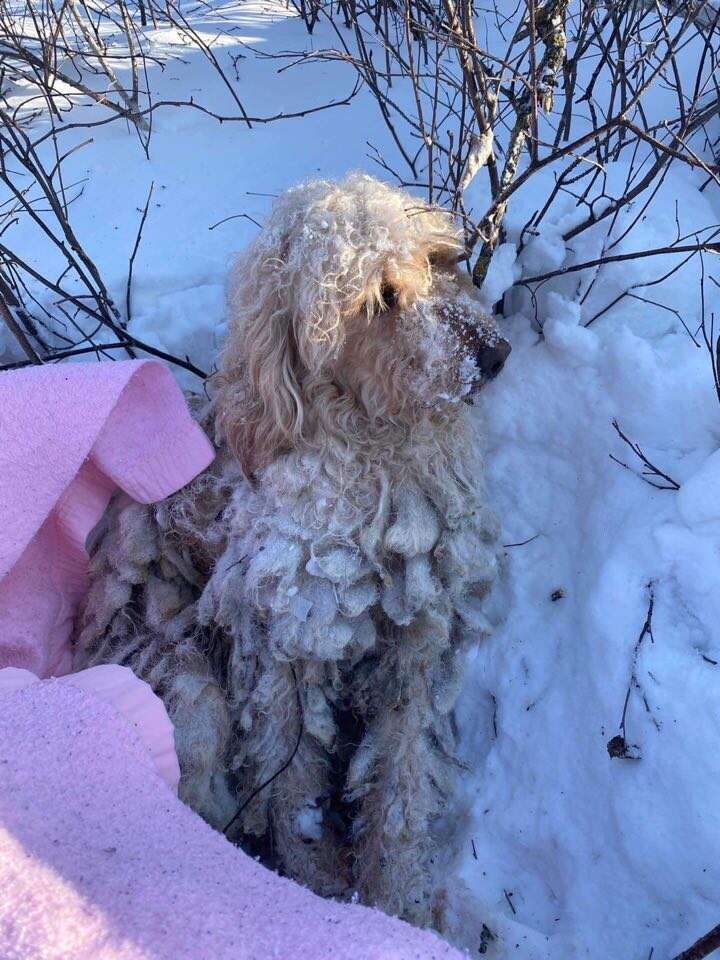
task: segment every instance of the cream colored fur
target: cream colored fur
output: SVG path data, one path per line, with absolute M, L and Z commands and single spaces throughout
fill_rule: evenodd
M 230 834 L 278 868 L 325 895 L 352 896 L 422 924 L 437 922 L 434 826 L 450 808 L 456 768 L 452 711 L 462 677 L 463 652 L 488 632 L 481 604 L 496 575 L 498 525 L 485 500 L 479 439 L 465 403 L 484 381 L 476 356 L 500 340 L 493 323 L 481 312 L 472 285 L 456 267 L 459 238 L 449 216 L 369 177 L 354 175 L 339 183 L 310 182 L 279 198 L 261 234 L 234 266 L 230 295 L 230 329 L 213 402 L 200 416 L 216 438 L 219 459 L 205 475 L 157 508 L 116 502 L 98 534 L 92 561 L 93 583 L 78 632 L 77 663 L 125 662 L 156 688 L 176 725 L 182 796 L 218 828 L 235 818 Z M 282 767 L 284 771 L 245 802 Z

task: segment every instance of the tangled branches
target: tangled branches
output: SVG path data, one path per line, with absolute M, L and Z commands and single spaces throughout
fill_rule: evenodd
M 135 6 L 127 0 L 0 0 L 0 326 L 8 329 L 26 359 L 6 364 L 4 368 L 92 353 L 108 358 L 149 353 L 163 358 L 202 378 L 206 374 L 188 358 L 169 355 L 132 335 L 129 330 L 132 270 L 148 208 L 148 198 L 129 263 L 124 313 L 113 300 L 103 276 L 74 227 L 71 209 L 84 190 L 84 180 L 67 181 L 67 158 L 91 145 L 96 128 L 120 121 L 149 158 L 156 111 L 163 109 L 196 110 L 220 122 L 239 122 L 246 127 L 310 113 L 350 102 L 358 86 L 342 99 L 331 99 L 298 112 L 253 117 L 248 114 L 228 65 L 233 61 L 192 19 L 192 13 L 177 0 L 139 0 Z M 179 40 L 176 45 L 185 57 L 189 48 L 208 63 L 226 97 L 226 110 L 212 109 L 190 96 L 167 100 L 156 98 L 150 74 L 160 75 L 171 58 L 179 56 L 166 44 L 153 44 L 149 31 L 160 28 Z M 40 268 L 38 261 L 12 244 L 13 228 L 19 223 L 31 226 L 36 248 L 48 252 Z
M 670 4 L 655 0 L 624 0 L 610 5 L 602 0 L 523 0 L 506 17 L 498 6 L 481 12 L 471 0 L 442 0 L 437 7 L 426 0 L 346 0 L 336 8 L 353 33 L 348 41 L 333 8 L 317 1 L 300 9 L 310 28 L 323 15 L 330 21 L 339 45 L 312 54 L 313 58 L 341 59 L 352 65 L 372 93 L 397 151 L 394 159 L 370 144 L 376 161 L 402 184 L 424 188 L 430 200 L 447 204 L 463 218 L 474 280 L 481 285 L 494 250 L 504 238 L 506 213 L 515 196 L 532 181 L 540 184 L 537 207 L 520 234 L 520 247 L 534 235 L 560 196 L 573 197 L 581 213 L 562 236 L 568 243 L 604 222 L 610 235 L 620 212 L 637 203 L 641 217 L 671 165 L 682 164 L 718 183 L 719 166 L 702 158 L 716 148 L 707 124 L 717 114 L 718 86 L 715 69 L 720 51 L 719 10 L 706 0 Z M 623 188 L 608 188 L 608 164 L 626 157 L 630 169 Z M 667 109 L 653 110 L 654 91 L 660 87 Z M 554 186 L 536 177 L 542 170 L 553 174 Z

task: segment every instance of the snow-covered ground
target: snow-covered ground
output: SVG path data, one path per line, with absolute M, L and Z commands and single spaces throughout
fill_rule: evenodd
M 526 960 L 666 960 L 720 920 L 720 412 L 707 352 L 693 344 L 674 312 L 628 297 L 583 328 L 627 287 L 655 279 L 675 261 L 650 259 L 604 266 L 589 296 L 582 298 L 592 273 L 573 273 L 544 285 L 536 309 L 521 287 L 508 294 L 503 329 L 514 348 L 505 373 L 486 389 L 476 410 L 487 437 L 489 487 L 508 545 L 503 578 L 491 601 L 494 635 L 471 659 L 459 713 L 464 755 L 471 769 L 463 788 L 456 869 L 480 899 L 497 939 L 485 955 Z M 95 129 L 94 140 L 67 160 L 68 177 L 87 178 L 83 195 L 72 207 L 73 224 L 119 302 L 123 303 L 128 259 L 150 182 L 156 186 L 134 273 L 132 332 L 209 370 L 224 333 L 223 284 L 229 257 L 255 233 L 273 195 L 302 179 L 361 169 L 380 175 L 368 156 L 367 140 L 383 145 L 387 138 L 370 97 L 363 92 L 348 106 L 269 124 L 218 123 L 196 111 L 157 112 L 148 160 L 121 122 Z M 349 93 L 355 79 L 343 64 L 311 64 L 278 74 L 278 64 L 253 51 L 300 49 L 329 42 L 320 29 L 309 39 L 301 23 L 270 0 L 213 5 L 232 29 L 221 50 L 241 54 L 238 91 L 249 114 L 257 116 L 301 110 Z M 488 281 L 490 303 L 515 280 L 597 256 L 600 234 L 567 249 L 558 236 L 575 215 L 569 201 L 515 260 L 514 243 L 534 204 L 527 190 L 510 206 L 508 244 L 499 251 Z M 701 178 L 681 169 L 669 175 L 652 206 L 618 250 L 652 249 L 675 239 L 677 210 L 683 234 L 720 221 L 720 201 L 714 185 L 700 193 Z M 162 72 L 150 69 L 156 97 L 190 92 L 217 109 L 229 109 L 225 90 L 198 51 L 186 50 Z M 661 284 L 634 292 L 678 311 L 692 332 L 700 323 L 699 266 L 696 259 Z M 638 476 L 639 461 L 613 430 L 613 419 L 681 489 L 655 490 Z M 49 255 L 22 221 L 12 229 L 12 246 L 46 268 Z M 628 690 L 625 729 L 630 759 L 609 756 L 607 742 L 618 733 Z M 158 29 L 152 38 L 158 49 L 177 49 L 178 37 Z M 707 314 L 718 307 L 717 288 L 707 283 Z M 652 597 L 652 634 L 642 634 Z M 620 161 L 608 174 L 619 179 L 626 173 Z M 208 38 L 219 28 L 204 15 Z

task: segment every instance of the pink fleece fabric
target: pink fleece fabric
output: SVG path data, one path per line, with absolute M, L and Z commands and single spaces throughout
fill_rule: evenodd
M 181 777 L 174 741 L 174 730 L 163 703 L 153 692 L 149 685 L 140 679 L 128 668 L 114 664 L 102 664 L 57 679 L 58 683 L 71 684 L 106 702 L 130 724 L 152 759 L 155 770 L 175 794 Z M 18 668 L 7 667 L 0 670 L 0 703 L 3 696 L 31 685 L 43 683 L 33 672 Z
M 106 703 L 67 682 L 52 680 L 27 686 L 0 698 L 0 956 L 5 960 L 461 960 L 461 955 L 433 934 L 416 929 L 373 910 L 321 900 L 303 888 L 268 871 L 226 841 L 177 800 L 153 768 L 152 761 L 132 729 Z
M 0 374 L 0 639 L 0 666 L 25 667 L 41 677 L 66 673 L 71 668 L 69 637 L 76 606 L 86 586 L 85 538 L 102 514 L 113 491 L 119 487 L 140 503 L 160 500 L 186 484 L 212 461 L 214 454 L 211 444 L 188 413 L 184 398 L 169 370 L 157 361 L 130 361 L 124 362 L 51 365 Z

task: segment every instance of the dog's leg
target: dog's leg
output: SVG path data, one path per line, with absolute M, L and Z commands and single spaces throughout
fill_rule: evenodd
M 347 892 L 348 882 L 341 844 L 324 816 L 325 802 L 330 792 L 331 749 L 334 736 L 330 710 L 315 674 L 323 669 L 322 664 L 274 659 L 267 653 L 262 657 L 249 705 L 256 720 L 239 736 L 242 793 L 240 802 L 258 792 L 238 818 L 244 835 L 265 836 L 266 855 L 287 875 L 324 896 L 340 896 Z
M 346 797 L 357 805 L 358 813 L 355 820 L 354 879 L 362 901 L 420 925 L 433 924 L 434 894 L 433 869 L 433 823 L 446 806 L 455 767 L 452 751 L 453 737 L 449 715 L 436 709 L 433 702 L 433 657 L 438 655 L 420 640 L 423 631 L 411 636 L 404 630 L 364 684 L 364 703 L 370 702 L 367 732 L 350 765 Z
M 226 785 L 226 754 L 231 721 L 227 700 L 223 691 L 212 675 L 206 660 L 191 643 L 169 644 L 167 639 L 139 628 L 130 644 L 108 635 L 98 646 L 91 646 L 76 658 L 76 669 L 103 663 L 116 663 L 128 667 L 140 678 L 146 681 L 163 702 L 174 728 L 175 746 L 180 766 L 181 778 L 178 791 L 180 798 L 216 828 L 222 828 L 232 816 L 234 801 Z
M 225 783 L 226 751 L 231 722 L 227 699 L 216 677 L 197 626 L 193 587 L 162 552 L 153 508 L 132 504 L 114 503 L 108 513 L 104 529 L 96 540 L 92 560 L 93 583 L 84 605 L 75 646 L 74 669 L 80 669 L 98 664 L 113 663 L 126 666 L 149 684 L 164 703 L 174 727 L 176 748 L 181 770 L 179 796 L 214 826 L 223 827 L 232 814 L 234 803 Z

